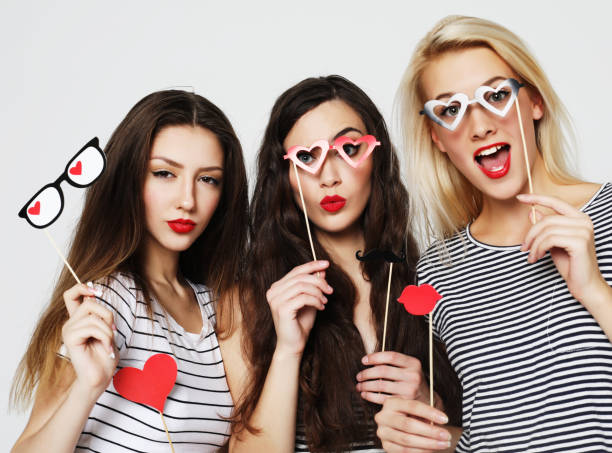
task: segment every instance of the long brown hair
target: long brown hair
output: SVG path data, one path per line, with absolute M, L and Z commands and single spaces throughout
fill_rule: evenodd
M 142 194 L 152 145 L 157 134 L 165 127 L 187 125 L 208 129 L 216 135 L 224 151 L 224 174 L 228 176 L 223 185 L 219 204 L 204 233 L 178 258 L 181 275 L 195 282 L 206 283 L 216 296 L 234 285 L 246 242 L 248 195 L 246 176 L 241 146 L 229 121 L 222 111 L 205 98 L 196 94 L 178 90 L 166 90 L 150 94 L 136 104 L 114 131 L 105 149 L 107 160 L 106 171 L 95 184 L 88 189 L 81 218 L 76 228 L 68 259 L 81 281 L 91 281 L 103 278 L 116 271 L 130 272 L 146 294 L 151 293 L 150 286 L 144 278 L 141 248 L 146 233 L 145 212 Z M 55 288 L 49 305 L 41 316 L 25 354 L 18 368 L 12 390 L 13 404 L 28 403 L 37 384 L 50 385 L 65 371 L 64 362 L 55 356 L 61 344 L 61 330 L 68 317 L 62 294 L 75 283 L 71 274 L 64 269 Z M 226 315 L 231 311 L 222 306 L 217 310 Z
M 375 135 L 382 145 L 373 153 L 372 188 L 370 198 L 361 219 L 367 250 L 380 249 L 404 250 L 407 256 L 404 262 L 394 265 L 392 296 L 398 297 L 404 286 L 414 282 L 418 253 L 414 239 L 408 231 L 408 195 L 401 181 L 398 160 L 381 114 L 365 93 L 351 82 L 339 76 L 305 79 L 281 95 L 275 103 L 258 156 L 257 180 L 250 210 L 250 244 L 245 272 L 241 281 L 241 306 L 246 332 L 243 346 L 253 368 L 253 378 L 243 399 L 237 405 L 235 430 L 247 429 L 257 431 L 247 423 L 258 402 L 276 344 L 276 334 L 265 294 L 270 285 L 296 266 L 312 260 L 303 216 L 293 197 L 288 175 L 288 162 L 282 159 L 285 152 L 282 144 L 291 129 L 302 115 L 324 102 L 336 99 L 343 101 L 360 115 L 369 133 Z M 325 310 L 318 313 L 303 354 L 299 382 L 298 421 L 304 424 L 309 450 L 314 451 L 339 451 L 348 447 L 353 442 L 367 439 L 377 406 L 364 402 L 355 390 L 355 376 L 362 368 L 360 359 L 366 352 L 359 332 L 352 321 L 357 292 L 351 278 L 336 264 L 318 241 L 313 237 L 317 258 L 330 260 L 330 266 L 326 271 L 326 279 L 334 289 Z M 387 339 L 388 348 L 418 357 L 426 370 L 427 333 L 423 319 L 410 316 L 398 302 L 390 305 Z M 370 303 L 379 345 L 382 339 L 386 287 L 389 267 L 382 262 L 362 262 L 362 273 L 371 283 Z M 436 389 L 443 398 L 451 419 L 458 423 L 460 411 L 459 383 L 441 347 L 436 344 Z

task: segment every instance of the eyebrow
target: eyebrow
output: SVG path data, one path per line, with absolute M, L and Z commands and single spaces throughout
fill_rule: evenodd
M 155 156 L 150 158 L 152 159 L 150 160 L 161 160 L 167 163 L 172 166 L 183 169 L 185 167 L 181 164 L 171 159 L 164 157 L 159 156 Z M 216 170 L 223 171 L 223 168 L 218 166 L 210 166 L 206 167 L 200 167 L 197 172 L 207 171 L 211 171 Z
M 509 77 L 499 76 L 495 76 L 482 83 L 481 87 L 482 86 L 486 86 L 489 85 L 494 82 L 500 80 L 505 80 Z M 450 92 L 446 92 L 448 93 L 443 93 L 437 96 L 435 99 L 436 100 L 447 97 L 450 97 L 457 93 Z
M 356 128 L 352 127 L 346 127 L 336 134 L 333 138 L 333 140 L 337 139 L 339 137 L 344 135 L 349 132 L 354 131 L 359 133 L 363 135 L 363 132 Z

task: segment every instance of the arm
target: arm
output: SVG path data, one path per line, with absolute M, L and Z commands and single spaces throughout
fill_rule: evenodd
M 31 452 L 73 452 L 88 416 L 99 396 L 107 387 L 117 364 L 113 348 L 113 315 L 90 298 L 96 293 L 84 285 L 75 285 L 63 295 L 70 317 L 62 329 L 62 337 L 70 355 L 74 374 L 65 369 L 52 389 L 48 383 L 41 383 L 38 389 L 30 418 L 26 427 L 12 449 L 12 453 Z
M 556 214 L 544 216 L 537 212 L 537 223 L 531 227 L 520 250 L 529 251 L 528 262 L 533 263 L 541 258 L 549 251 L 557 269 L 566 282 L 570 292 L 590 313 L 600 326 L 608 338 L 612 340 L 612 289 L 603 277 L 599 269 L 594 243 L 593 225 L 588 215 L 557 198 L 539 195 L 520 195 L 516 197 L 524 203 L 541 205 L 553 209 Z
M 274 283 L 266 294 L 272 315 L 277 336 L 276 346 L 259 400 L 249 422 L 254 427 L 261 430 L 257 435 L 245 430 L 230 438 L 230 452 L 270 451 L 279 452 L 294 452 L 300 362 L 305 345 L 316 316 L 316 311 L 324 309 L 326 301 L 325 293 L 329 294 L 332 290 L 321 276 L 315 275 L 322 272 L 329 264 L 325 261 L 315 261 L 295 268 L 280 280 Z M 230 377 L 230 387 L 234 387 L 235 377 Z M 234 345 L 234 350 L 238 349 L 240 344 L 239 340 L 234 340 L 239 346 Z M 240 369 L 232 363 L 229 369 Z M 237 389 L 231 388 L 233 397 Z

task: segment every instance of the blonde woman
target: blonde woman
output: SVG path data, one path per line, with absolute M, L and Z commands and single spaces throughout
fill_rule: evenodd
M 612 184 L 587 184 L 573 175 L 568 162 L 568 120 L 565 110 L 540 67 L 518 37 L 500 25 L 477 18 L 453 16 L 443 19 L 419 43 L 402 81 L 400 93 L 408 166 L 409 191 L 415 204 L 411 211 L 422 215 L 414 224 L 423 237 L 437 240 L 420 259 L 417 271 L 419 283 L 431 283 L 443 296 L 432 314 L 435 333 L 442 341 L 463 385 L 463 434 L 453 434 L 456 451 L 612 451 L 612 275 Z M 420 402 L 389 397 L 377 417 L 379 435 L 387 451 L 406 451 L 405 446 L 431 450 L 441 427 L 428 425 L 430 409 Z M 524 158 L 521 123 L 526 143 L 527 166 Z M 533 183 L 533 196 L 529 194 L 528 167 Z

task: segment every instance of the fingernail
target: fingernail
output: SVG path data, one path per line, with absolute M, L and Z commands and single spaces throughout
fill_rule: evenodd
M 362 359 L 362 363 L 364 364 L 368 364 L 368 357 L 366 356 L 365 355 Z
M 114 324 L 113 322 L 111 327 L 113 331 L 116 331 L 117 329 L 115 323 Z
M 115 359 L 115 354 L 113 349 L 111 345 L 110 349 L 109 358 L 114 359 Z
M 448 422 L 448 417 L 445 415 L 436 415 L 435 418 L 436 421 L 441 424 L 447 424 Z
M 332 287 L 328 285 L 327 287 L 327 291 L 331 293 L 332 291 L 333 293 L 333 289 Z
M 86 284 L 89 288 L 93 288 L 93 283 L 90 281 L 89 280 Z
M 437 443 L 438 447 L 443 448 L 449 448 L 451 446 L 450 441 L 445 441 L 447 442 L 442 441 L 438 441 Z
M 102 295 L 102 290 L 98 289 L 97 288 L 94 292 L 94 295 L 98 297 L 101 297 Z
M 526 195 L 524 194 L 520 194 L 516 195 L 516 198 L 520 200 L 522 200 L 526 199 Z
M 450 433 L 449 433 L 446 431 L 440 431 L 438 435 L 439 438 L 445 441 L 450 441 L 451 438 Z

